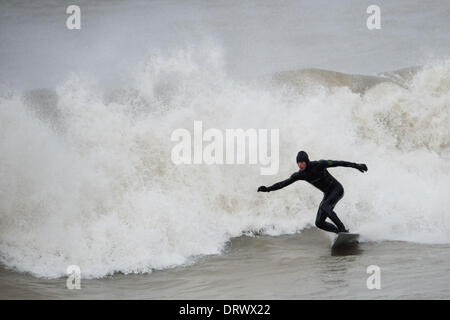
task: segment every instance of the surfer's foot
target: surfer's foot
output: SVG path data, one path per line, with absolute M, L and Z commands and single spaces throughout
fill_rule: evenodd
M 349 229 L 344 229 L 342 230 L 338 231 L 341 233 L 349 233 Z

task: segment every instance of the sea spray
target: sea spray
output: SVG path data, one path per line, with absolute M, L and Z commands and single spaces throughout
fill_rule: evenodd
M 322 83 L 315 83 L 312 90 L 298 90 L 289 80 L 281 85 L 269 85 L 264 82 L 244 83 L 226 76 L 220 55 L 213 55 L 199 63 L 195 52 L 180 51 L 172 55 L 150 57 L 135 76 L 135 82 L 117 94 L 103 91 L 85 79 L 73 77 L 55 89 L 51 116 L 37 112 L 30 100 L 14 95 L 0 99 L 0 260 L 6 266 L 42 277 L 64 277 L 68 265 L 79 265 L 83 279 L 102 277 L 118 272 L 139 273 L 191 263 L 199 256 L 220 253 L 230 238 L 256 231 L 274 235 L 298 232 L 313 224 L 322 194 L 307 184 L 299 182 L 281 191 L 266 194 L 256 193 L 257 186 L 283 180 L 298 169 L 293 158 L 299 150 L 307 150 L 312 159 L 335 159 L 367 163 L 370 172 L 364 175 L 349 168 L 335 168 L 330 171 L 345 187 L 345 195 L 335 210 L 351 230 L 362 234 L 365 240 L 398 240 L 435 243 L 450 243 L 449 192 L 450 181 L 449 146 L 450 63 L 446 62 L 424 67 L 404 86 L 387 82 L 376 83 L 362 92 L 354 92 L 347 85 L 329 87 Z M 222 131 L 228 128 L 279 128 L 280 174 L 262 177 L 257 165 L 175 165 L 170 159 L 173 145 L 169 138 L 174 129 L 190 127 L 196 118 Z

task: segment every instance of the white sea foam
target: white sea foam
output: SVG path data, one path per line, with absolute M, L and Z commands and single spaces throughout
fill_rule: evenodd
M 360 232 L 364 240 L 400 240 L 433 243 L 450 243 L 450 198 L 449 110 L 450 104 L 450 65 L 448 61 L 424 67 L 403 86 L 388 82 L 375 84 L 363 92 L 354 92 L 347 87 L 317 83 L 311 90 L 301 90 L 290 84 L 245 83 L 230 79 L 223 70 L 223 59 L 218 51 L 182 50 L 169 56 L 152 55 L 142 64 L 129 87 L 116 92 L 105 92 L 89 81 L 74 76 L 48 95 L 55 98 L 42 100 L 42 94 L 30 93 L 25 100 L 19 94 L 0 98 L 0 260 L 4 265 L 44 277 L 62 277 L 68 265 L 80 265 L 83 278 L 102 277 L 115 272 L 148 272 L 192 262 L 196 256 L 220 253 L 229 238 L 249 232 L 262 232 L 273 235 L 297 232 L 313 224 L 321 193 L 306 183 L 300 181 L 278 192 L 256 193 L 258 185 L 269 185 L 286 178 L 296 170 L 295 155 L 300 150 L 307 150 L 311 159 L 332 159 L 366 163 L 370 171 L 364 174 L 350 168 L 334 168 L 329 171 L 344 185 L 345 195 L 336 208 L 337 213 L 352 231 Z M 261 176 L 257 165 L 174 165 L 171 161 L 171 133 L 178 128 L 192 128 L 194 120 L 202 120 L 205 128 L 280 128 L 280 173 L 275 176 Z

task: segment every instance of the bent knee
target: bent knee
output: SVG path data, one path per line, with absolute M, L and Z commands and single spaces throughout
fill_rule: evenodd
M 320 228 L 324 225 L 324 221 L 320 219 L 316 219 L 315 224 L 316 227 Z
M 330 203 L 326 202 L 320 205 L 320 209 L 326 212 L 327 213 L 329 213 L 333 208 Z

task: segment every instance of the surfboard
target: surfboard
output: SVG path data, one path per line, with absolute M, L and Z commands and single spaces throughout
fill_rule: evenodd
M 338 233 L 338 234 L 333 241 L 331 247 L 332 249 L 343 246 L 357 243 L 359 238 L 359 234 L 355 233 L 346 233 L 342 232 L 344 233 Z

